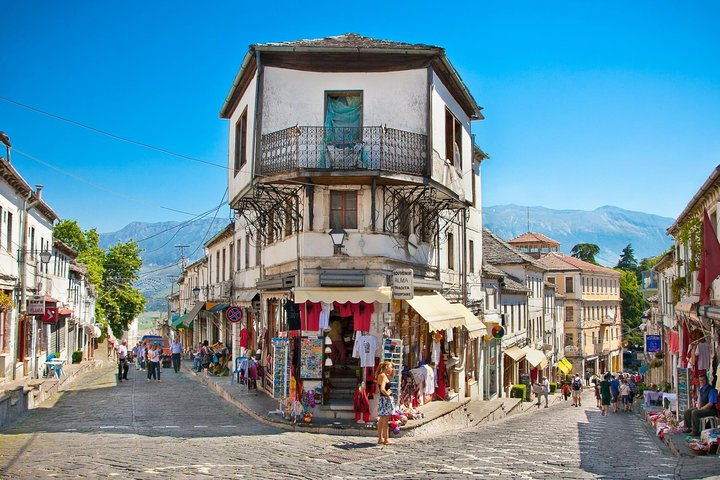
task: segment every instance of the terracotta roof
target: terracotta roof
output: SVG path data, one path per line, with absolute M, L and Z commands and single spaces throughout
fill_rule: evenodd
M 505 272 L 483 261 L 482 268 L 482 272 L 483 276 L 498 278 L 502 278 L 506 276 Z
M 619 277 L 620 273 L 615 270 L 597 265 L 557 252 L 552 252 L 541 257 L 538 261 L 548 269 L 551 271 L 576 271 L 597 273 L 601 273 Z
M 260 44 L 255 44 L 251 47 L 296 47 L 323 48 L 321 49 L 334 48 L 369 49 L 375 48 L 384 49 L 416 50 L 437 49 L 442 52 L 442 48 L 435 46 L 423 44 L 414 44 L 378 39 L 367 37 L 354 33 L 345 33 L 347 34 L 316 39 L 304 39 L 287 42 L 275 42 Z
M 508 275 L 505 278 L 502 285 L 502 290 L 507 291 L 523 293 L 528 293 L 532 291 L 520 283 L 519 279 Z
M 548 244 L 559 247 L 560 243 L 540 233 L 534 232 L 527 232 L 507 242 L 511 244 L 518 243 L 534 243 L 539 242 Z
M 496 265 L 521 264 L 527 264 L 539 270 L 544 271 L 548 269 L 545 266 L 530 256 L 520 252 L 515 248 L 503 240 L 486 228 L 483 228 L 483 260 L 490 264 Z

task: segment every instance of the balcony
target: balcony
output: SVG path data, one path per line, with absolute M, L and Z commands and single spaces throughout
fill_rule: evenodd
M 319 171 L 373 171 L 426 176 L 428 155 L 426 135 L 378 126 L 330 128 L 314 126 L 297 126 L 263 135 L 261 141 L 261 153 L 257 173 L 264 176 L 280 175 L 303 169 Z

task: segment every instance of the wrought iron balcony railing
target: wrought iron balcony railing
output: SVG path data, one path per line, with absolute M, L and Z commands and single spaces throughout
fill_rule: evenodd
M 270 133 L 262 136 L 260 162 L 256 172 L 261 175 L 277 175 L 300 169 L 323 170 L 371 170 L 418 175 L 425 175 L 427 158 L 427 139 L 426 135 L 379 126 L 330 128 L 313 126 L 297 126 Z

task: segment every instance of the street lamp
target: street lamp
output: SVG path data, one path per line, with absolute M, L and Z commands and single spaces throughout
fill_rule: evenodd
M 341 226 L 337 226 L 330 230 L 329 234 L 332 240 L 334 247 L 334 253 L 337 254 L 341 252 L 342 246 L 347 236 L 347 233 Z
M 201 290 L 199 286 L 197 286 L 192 289 L 192 290 L 194 298 L 197 301 L 199 299 L 199 295 Z
M 32 322 L 31 353 L 31 362 L 30 378 L 36 378 L 37 372 L 37 337 L 36 316 L 32 314 Z M 52 253 L 50 251 L 44 250 L 39 253 L 40 260 L 43 265 L 47 265 L 52 257 Z M 25 302 L 25 285 L 23 285 L 21 293 L 22 297 L 22 303 L 21 308 L 25 309 L 24 300 Z M 23 259 L 25 259 L 25 255 L 23 253 Z M 25 265 L 23 264 L 22 268 L 24 269 Z

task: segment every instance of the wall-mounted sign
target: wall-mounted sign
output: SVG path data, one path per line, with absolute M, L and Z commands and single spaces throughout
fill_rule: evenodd
M 232 306 L 226 310 L 226 317 L 230 322 L 235 323 L 239 322 L 243 317 L 243 313 L 241 308 L 236 306 Z
M 653 353 L 662 351 L 662 339 L 661 335 L 645 335 L 645 341 L 646 353 Z
M 413 269 L 397 269 L 393 271 L 392 280 L 392 295 L 394 299 L 401 300 L 410 300 L 414 298 L 413 273 Z
M 45 304 L 43 296 L 34 296 L 28 300 L 28 314 L 33 315 L 45 315 Z
M 505 331 L 503 327 L 499 325 L 496 325 L 492 327 L 491 333 L 495 339 L 500 339 L 504 336 L 505 332 Z

